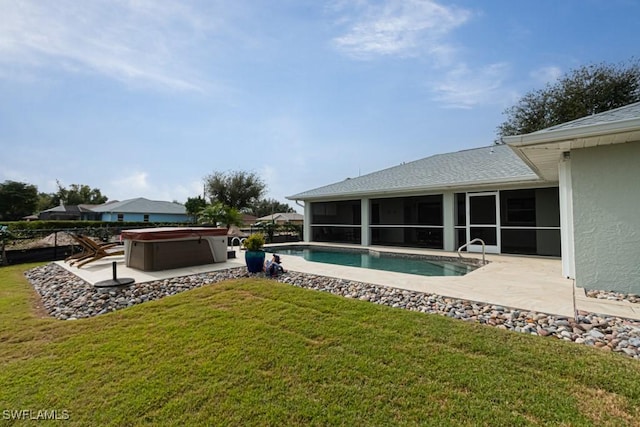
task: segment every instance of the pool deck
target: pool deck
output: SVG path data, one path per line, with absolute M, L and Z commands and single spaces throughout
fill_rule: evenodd
M 561 260 L 546 258 L 487 254 L 489 264 L 463 276 L 431 277 L 311 262 L 295 256 L 282 256 L 282 264 L 286 270 L 338 278 L 440 295 L 454 298 L 480 302 L 574 318 L 576 312 L 581 311 L 631 319 L 640 320 L 640 305 L 627 302 L 596 299 L 587 297 L 584 289 L 575 287 L 573 280 L 563 278 L 561 274 Z M 137 283 L 231 268 L 245 265 L 243 252 L 236 251 L 238 258 L 231 258 L 227 262 L 163 271 L 149 272 L 125 267 L 123 256 L 106 258 L 84 266 L 79 269 L 61 261 L 57 263 L 91 284 L 112 278 L 112 262 L 117 261 L 117 278 L 133 278 Z M 439 256 L 457 257 L 457 252 L 376 246 L 370 248 L 376 251 Z M 321 247 L 345 247 L 346 245 L 306 244 Z M 481 254 L 464 254 L 465 257 L 481 259 Z M 267 258 L 273 250 L 266 246 Z M 361 245 L 354 248 L 362 249 Z

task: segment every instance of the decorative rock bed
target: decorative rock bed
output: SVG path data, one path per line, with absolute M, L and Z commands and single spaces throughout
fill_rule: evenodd
M 640 323 L 620 318 L 601 316 L 591 313 L 579 312 L 575 319 L 524 310 L 514 309 L 491 304 L 469 301 L 340 279 L 293 272 L 287 272 L 276 280 L 294 286 L 326 292 L 349 298 L 420 312 L 438 314 L 457 319 L 533 335 L 547 336 L 621 353 L 640 360 Z M 51 316 L 64 320 L 68 320 L 91 317 L 182 292 L 191 289 L 235 278 L 252 276 L 242 267 L 213 272 L 134 284 L 127 288 L 100 292 L 96 288 L 58 265 L 52 263 L 25 272 L 26 277 L 41 297 L 44 307 Z
M 603 299 L 617 301 L 626 301 L 632 303 L 636 303 L 640 304 L 640 296 L 633 294 L 626 294 L 610 291 L 592 290 L 585 291 L 587 297 L 599 299 Z

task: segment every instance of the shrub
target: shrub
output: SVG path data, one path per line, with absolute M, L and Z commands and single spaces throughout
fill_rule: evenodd
M 244 240 L 244 245 L 247 250 L 252 251 L 258 251 L 262 250 L 265 243 L 265 239 L 263 233 L 256 233 L 252 234 Z

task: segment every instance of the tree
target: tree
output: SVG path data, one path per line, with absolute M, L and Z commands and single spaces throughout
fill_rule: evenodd
M 226 206 L 220 202 L 216 202 L 201 209 L 198 215 L 199 222 L 205 224 L 222 225 L 228 228 L 232 225 L 241 225 L 242 221 L 242 215 L 238 210 L 232 207 Z
M 242 171 L 234 171 L 226 173 L 220 172 L 215 172 L 205 178 L 205 190 L 212 203 L 219 202 L 225 205 L 236 209 L 240 211 L 245 210 L 261 198 L 265 190 L 266 186 L 264 183 L 256 174 Z
M 274 199 L 261 199 L 254 203 L 250 208 L 251 214 L 257 217 L 261 217 L 273 214 L 274 213 L 292 213 L 296 210 L 287 204 L 281 203 Z
M 12 221 L 19 220 L 25 216 L 33 214 L 36 209 L 38 201 L 38 194 L 37 187 L 26 183 L 11 181 L 6 181 L 0 185 L 0 220 L 7 221 Z
M 193 198 L 188 198 L 185 204 L 185 207 L 188 215 L 192 216 L 193 222 L 197 222 L 197 218 L 199 213 L 207 206 L 206 200 L 200 196 Z
M 38 194 L 38 201 L 36 209 L 36 212 L 41 212 L 48 209 L 52 208 L 56 206 L 56 204 L 54 200 L 55 194 L 51 193 L 46 193 L 42 192 Z
M 108 199 L 108 197 L 102 195 L 100 190 L 96 188 L 92 189 L 87 185 L 74 184 L 70 185 L 70 190 L 62 186 L 59 181 L 56 181 L 58 186 L 58 191 L 55 193 L 54 198 L 55 205 L 59 205 L 62 200 L 64 205 L 69 205 L 74 206 L 82 204 L 93 204 L 95 205 L 105 203 Z
M 564 75 L 553 85 L 549 84 L 543 89 L 535 90 L 524 95 L 517 104 L 502 112 L 508 119 L 497 128 L 498 137 L 530 133 L 556 125 L 594 114 L 606 111 L 640 101 L 640 62 L 636 60 L 630 62 L 628 66 L 621 65 L 617 66 L 602 63 L 583 66 Z

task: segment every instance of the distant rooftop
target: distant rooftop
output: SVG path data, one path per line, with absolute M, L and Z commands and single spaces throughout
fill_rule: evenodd
M 262 217 L 261 217 L 256 220 L 261 221 L 276 221 L 280 220 L 285 221 L 300 221 L 304 220 L 304 216 L 298 213 L 276 213 Z
M 163 201 L 155 201 L 142 198 L 135 198 L 117 202 L 109 202 L 92 208 L 92 211 L 97 212 L 137 213 L 158 214 L 186 214 L 186 209 L 184 205 L 178 203 Z

